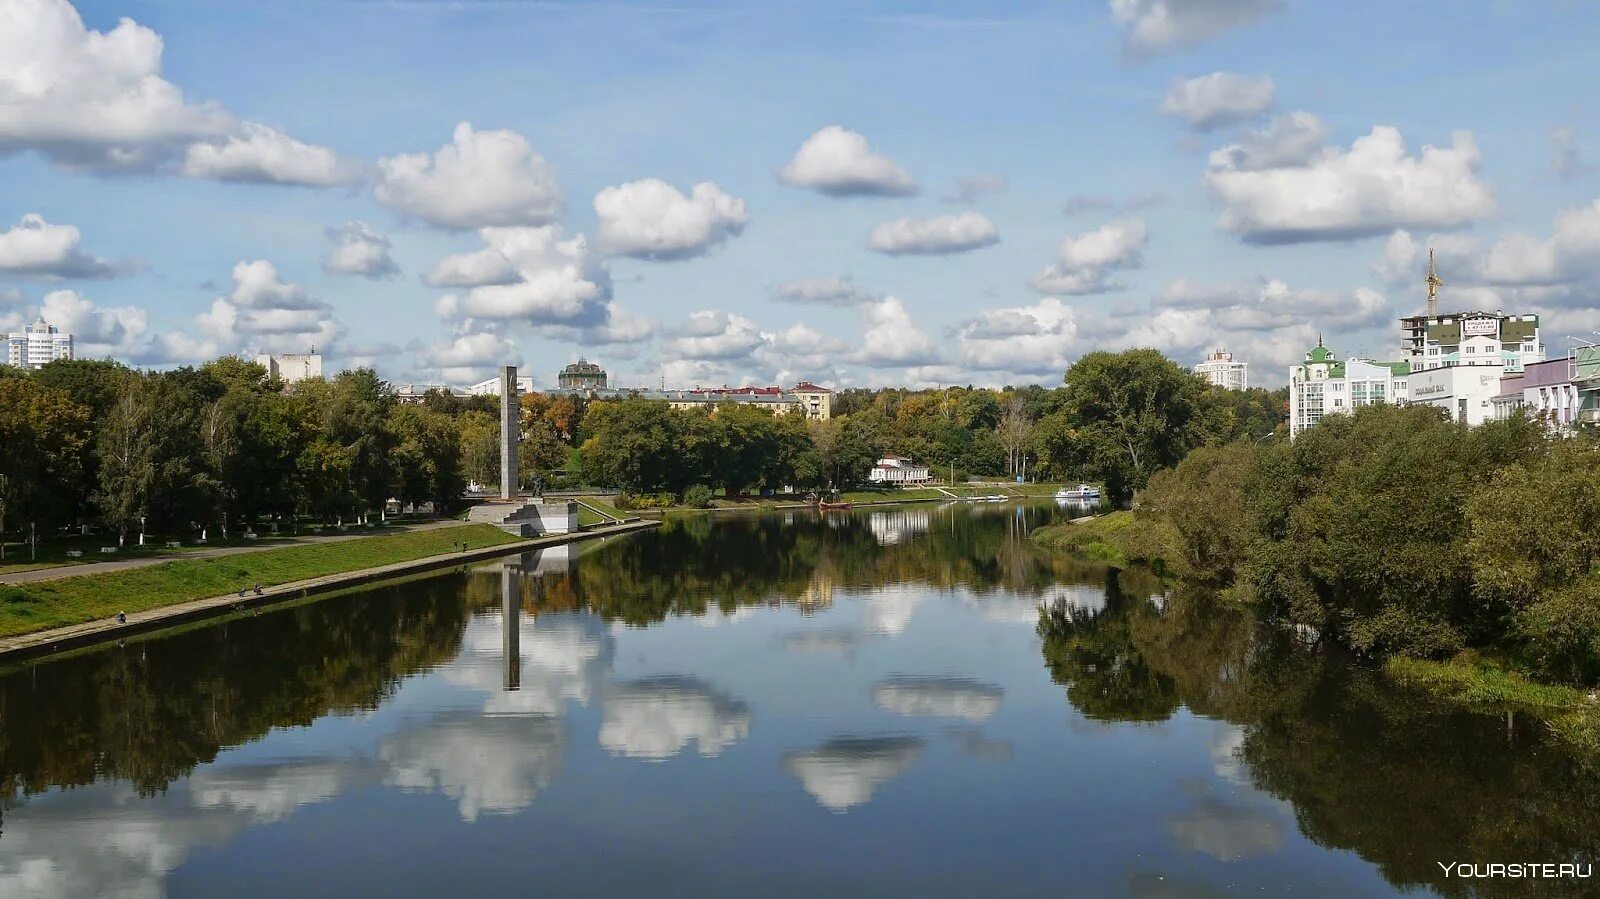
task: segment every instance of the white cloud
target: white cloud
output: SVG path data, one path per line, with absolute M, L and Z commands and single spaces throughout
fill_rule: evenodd
M 1385 283 L 1398 286 L 1419 281 L 1421 276 L 1416 268 L 1420 257 L 1420 245 L 1410 232 L 1403 229 L 1397 229 L 1388 238 L 1378 260 L 1374 266 L 1374 273 Z
M 1037 376 L 1060 375 L 1080 351 L 1078 316 L 1072 308 L 1052 297 L 1043 299 L 1031 306 L 986 310 L 960 327 L 958 337 L 962 363 L 977 370 L 1012 372 Z
M 239 131 L 218 142 L 191 143 L 186 152 L 180 170 L 185 175 L 223 181 L 327 187 L 356 182 L 364 177 L 362 165 L 342 158 L 331 149 L 307 144 L 269 126 L 246 122 L 241 124 Z
M 1151 303 L 1157 308 L 1207 312 L 1216 324 L 1225 329 L 1239 331 L 1267 331 L 1309 321 L 1330 327 L 1359 328 L 1383 324 L 1391 318 L 1390 304 L 1382 294 L 1365 287 L 1346 293 L 1329 290 L 1294 289 L 1281 280 L 1263 279 L 1252 282 L 1207 286 L 1179 278 L 1167 286 Z
M 469 122 L 462 122 L 455 128 L 451 142 L 432 154 L 409 154 L 379 159 L 373 195 L 382 204 L 398 212 L 442 228 L 462 230 L 495 226 L 531 226 L 552 224 L 561 214 L 563 205 L 554 170 L 523 136 L 508 130 L 475 131 Z
M 1320 120 L 1308 112 L 1299 111 L 1274 118 L 1265 128 L 1249 132 L 1236 143 L 1225 146 L 1210 154 L 1209 161 L 1212 168 L 1245 171 L 1255 171 L 1308 165 L 1321 154 L 1326 137 L 1326 130 Z
M 599 220 L 596 242 L 603 252 L 659 260 L 684 259 L 701 255 L 741 232 L 749 220 L 745 202 L 728 194 L 711 181 L 695 184 L 688 196 L 662 180 L 649 178 L 603 189 L 595 196 L 593 204 Z
M 281 280 L 276 266 L 264 259 L 237 263 L 232 271 L 233 291 L 214 300 L 208 310 L 196 316 L 194 329 L 159 334 L 139 353 L 139 361 L 156 363 L 205 361 L 227 353 L 263 351 L 274 352 L 307 352 L 313 345 L 326 353 L 344 333 L 344 326 L 335 319 L 330 305 L 310 295 L 303 286 Z
M 1275 853 L 1281 850 L 1288 829 L 1281 814 L 1269 810 L 1227 801 L 1208 793 L 1196 801 L 1195 807 L 1177 815 L 1168 823 L 1173 840 L 1185 851 L 1202 853 L 1225 862 L 1233 862 L 1255 856 Z
M 996 174 L 980 174 L 958 180 L 952 189 L 940 198 L 945 203 L 969 204 L 985 194 L 1005 192 L 1009 187 L 1009 181 L 1005 176 Z
M 874 151 L 864 136 L 836 125 L 830 125 L 819 130 L 805 140 L 792 159 L 777 173 L 780 181 L 794 186 L 808 188 L 832 196 L 904 196 L 916 193 L 917 187 L 910 174 L 892 159 Z
M 148 329 L 148 315 L 144 310 L 133 307 L 101 308 L 73 290 L 57 290 L 44 295 L 40 314 L 46 322 L 73 336 L 77 356 L 91 358 L 110 355 L 124 355 L 135 351 Z
M 328 229 L 327 235 L 336 244 L 322 261 L 323 270 L 331 274 L 360 276 L 375 280 L 398 275 L 400 270 L 390 254 L 392 243 L 388 238 L 378 234 L 365 221 L 353 220 L 338 228 Z
M 1003 696 L 1002 688 L 959 677 L 894 677 L 874 685 L 872 693 L 874 703 L 883 710 L 903 716 L 927 716 L 954 719 L 976 723 L 986 720 L 999 710 Z
M 300 143 L 267 126 L 237 120 L 216 103 L 190 103 L 179 88 L 162 77 L 163 39 L 152 30 L 125 17 L 106 33 L 90 30 L 68 0 L 12 0 L 0 7 L 0 153 L 14 149 L 32 149 L 62 167 L 106 172 L 176 170 L 192 176 L 325 186 L 350 180 L 357 171 L 326 149 Z
M 1491 187 L 1479 178 L 1479 152 L 1470 132 L 1457 132 L 1449 148 L 1424 146 L 1419 156 L 1409 156 L 1399 130 L 1377 125 L 1368 135 L 1356 140 L 1348 151 L 1328 146 L 1301 163 L 1269 168 L 1245 168 L 1251 154 L 1214 153 L 1206 177 L 1211 192 L 1224 208 L 1218 225 L 1248 242 L 1265 244 L 1344 239 L 1383 233 L 1401 227 L 1455 228 L 1492 215 L 1497 207 Z
M 521 321 L 533 325 L 597 326 L 607 321 L 611 295 L 610 274 L 581 235 L 568 239 L 558 224 L 535 227 L 484 228 L 479 232 L 487 250 L 447 257 L 424 279 L 435 285 L 471 286 L 467 293 L 442 296 L 436 306 L 440 316 Z
M 1000 241 L 998 230 L 990 219 L 979 212 L 969 211 L 953 215 L 943 215 L 925 219 L 903 218 L 877 225 L 869 235 L 867 245 L 870 250 L 890 255 L 945 255 L 968 251 L 992 245 Z
M 618 685 L 605 697 L 604 712 L 598 735 L 599 744 L 610 752 L 634 758 L 664 760 L 677 755 L 693 741 L 702 757 L 715 757 L 728 747 L 749 736 L 753 717 L 748 706 L 717 691 L 697 679 L 684 677 L 662 677 Z
M 1169 90 L 1160 108 L 1161 112 L 1184 119 L 1193 129 L 1204 131 L 1255 118 L 1273 105 L 1275 91 L 1272 78 L 1264 76 L 1255 77 L 1219 71 L 1210 74 L 1174 83 Z
M 800 780 L 803 788 L 825 807 L 836 812 L 843 812 L 869 801 L 878 788 L 906 771 L 922 753 L 922 742 L 911 737 L 885 737 L 881 738 L 839 738 L 811 750 L 784 753 L 782 766 Z
M 862 346 L 855 355 L 855 361 L 875 367 L 927 365 L 939 361 L 939 353 L 934 341 L 917 325 L 902 301 L 895 297 L 889 296 L 861 307 L 864 328 Z
M 1050 265 L 1030 281 L 1034 289 L 1045 294 L 1083 295 L 1108 292 L 1120 289 L 1125 286 L 1112 277 L 1118 271 L 1142 266 L 1143 252 L 1148 240 L 1147 230 L 1142 218 L 1128 217 L 1113 221 L 1095 230 L 1065 238 L 1060 246 L 1057 263 Z
M 773 288 L 772 293 L 776 300 L 796 303 L 841 306 L 857 306 L 875 299 L 875 295 L 860 289 L 849 275 L 837 277 L 795 280 L 781 283 Z
M 1125 46 L 1130 53 L 1145 55 L 1165 51 L 1209 40 L 1233 29 L 1249 25 L 1282 8 L 1281 0 L 1108 0 L 1114 21 L 1125 29 Z
M 116 269 L 108 262 L 85 252 L 80 248 L 81 234 L 75 226 L 50 224 L 39 214 L 25 214 L 14 228 L 0 232 L 0 272 L 6 273 L 61 278 L 95 278 L 112 276 Z
M 661 342 L 663 352 L 669 359 L 684 360 L 716 361 L 748 358 L 757 349 L 768 344 L 769 340 L 749 318 L 719 310 L 704 310 L 693 313 L 674 336 Z
M 521 365 L 522 357 L 514 342 L 498 334 L 480 331 L 463 334 L 437 344 L 425 350 L 420 361 L 423 370 L 435 374 L 443 383 L 468 384 L 487 379 L 501 366 L 510 364 Z

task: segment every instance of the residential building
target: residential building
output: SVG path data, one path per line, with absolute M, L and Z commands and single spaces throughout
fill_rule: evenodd
M 886 457 L 879 460 L 869 474 L 869 481 L 878 484 L 893 485 L 922 484 L 931 481 L 931 473 L 928 467 L 916 464 L 911 460 L 899 457 Z
M 465 389 L 465 395 L 480 396 L 500 396 L 501 390 L 501 380 L 497 377 L 473 384 Z M 519 396 L 534 391 L 534 381 L 531 376 L 517 376 L 517 392 Z
M 1347 413 L 1363 406 L 1385 403 L 1400 405 L 1408 401 L 1410 394 L 1408 379 L 1410 368 L 1407 362 L 1380 362 L 1356 358 L 1342 361 L 1319 341 L 1318 346 L 1307 353 L 1304 362 L 1290 367 L 1290 433 L 1291 439 L 1329 414 Z
M 6 334 L 6 364 L 18 368 L 39 369 L 49 362 L 61 359 L 74 359 L 74 342 L 72 334 L 64 334 L 41 318 L 22 331 Z
M 394 399 L 401 404 L 414 404 L 423 402 L 429 392 L 440 391 L 458 398 L 462 398 L 468 395 L 465 391 L 459 388 L 452 388 L 442 384 L 402 384 L 394 386 Z
M 1573 353 L 1574 373 L 1574 382 L 1578 390 L 1579 398 L 1578 423 L 1593 426 L 1600 426 L 1600 346 L 1586 346 L 1577 348 Z
M 1194 373 L 1212 385 L 1233 390 L 1245 390 L 1248 386 L 1248 363 L 1241 361 L 1235 361 L 1232 354 L 1225 351 L 1219 350 L 1207 355 L 1204 360 L 1194 366 Z
M 572 390 L 605 389 L 608 385 L 607 372 L 598 365 L 581 357 L 578 361 L 563 368 L 558 375 L 558 386 L 562 389 Z
M 266 368 L 269 376 L 290 385 L 306 380 L 323 378 L 322 357 L 313 348 L 311 352 L 304 354 L 274 354 L 260 353 L 255 358 L 255 362 Z
M 831 416 L 831 390 L 803 380 L 789 391 L 776 386 L 762 387 L 743 387 L 697 388 L 690 390 L 653 390 L 606 388 L 559 388 L 543 392 L 554 395 L 580 395 L 590 399 L 621 399 L 631 397 L 668 402 L 675 409 L 711 408 L 722 402 L 735 402 L 759 406 L 780 415 L 797 410 L 803 411 L 809 420 L 828 420 Z
M 1418 371 L 1462 365 L 1473 366 L 1500 367 L 1509 372 L 1520 371 L 1527 365 L 1546 360 L 1546 351 L 1540 332 L 1538 314 L 1505 315 L 1500 312 L 1467 311 L 1432 316 L 1420 315 L 1401 318 L 1404 339 L 1402 345 L 1413 371 Z

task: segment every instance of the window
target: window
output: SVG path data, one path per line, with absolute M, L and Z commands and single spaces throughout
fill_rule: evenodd
M 1476 347 L 1472 346 L 1468 346 L 1465 351 L 1469 354 L 1476 353 Z

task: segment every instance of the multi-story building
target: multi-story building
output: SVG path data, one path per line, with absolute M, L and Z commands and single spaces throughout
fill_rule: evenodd
M 1574 352 L 1573 359 L 1575 373 L 1573 379 L 1579 394 L 1578 420 L 1581 425 L 1600 426 L 1600 346 L 1586 346 L 1577 348 Z
M 1194 366 L 1194 373 L 1212 385 L 1233 390 L 1245 390 L 1248 386 L 1248 363 L 1241 361 L 1235 361 L 1232 354 L 1225 351 L 1219 350 L 1207 355 L 1204 360 Z
M 1412 316 L 1400 319 L 1404 336 L 1402 346 L 1413 371 L 1459 366 L 1498 366 L 1509 372 L 1520 371 L 1527 365 L 1546 360 L 1546 350 L 1541 338 L 1538 314 L 1505 315 L 1500 312 L 1469 311 L 1434 315 Z
M 1505 369 L 1500 365 L 1479 362 L 1413 372 L 1409 377 L 1410 405 L 1429 405 L 1445 410 L 1450 420 L 1476 426 L 1492 419 L 1495 413 L 1494 402 L 1501 389 L 1501 380 Z
M 899 457 L 886 457 L 879 460 L 869 474 L 869 481 L 873 483 L 898 485 L 927 483 L 932 479 L 930 470 L 927 466 L 919 465 L 911 460 Z
M 74 358 L 74 340 L 71 334 L 61 333 L 58 328 L 49 324 L 41 318 L 20 332 L 6 334 L 6 364 L 18 368 L 37 369 L 52 361 L 60 359 L 70 360 Z
M 1491 419 L 1505 420 L 1523 411 L 1558 434 L 1571 434 L 1583 419 L 1585 374 L 1589 374 L 1591 380 L 1600 380 L 1600 364 L 1594 364 L 1592 373 L 1580 361 L 1580 351 L 1584 349 L 1594 351 L 1600 348 L 1581 348 L 1570 357 L 1529 364 L 1519 373 L 1506 375 L 1498 382 L 1498 394 L 1491 399 Z M 1600 352 L 1594 352 L 1596 363 L 1600 363 Z
M 459 388 L 453 388 L 440 384 L 400 384 L 394 386 L 394 399 L 401 404 L 421 404 L 430 393 L 437 391 L 456 398 L 462 398 L 468 395 L 465 391 Z
M 290 385 L 306 380 L 323 378 L 322 356 L 313 350 L 304 354 L 276 354 L 260 353 L 255 358 L 255 362 L 266 368 L 269 376 Z
M 1319 341 L 1318 346 L 1307 353 L 1304 362 L 1290 367 L 1290 438 L 1322 420 L 1326 415 L 1347 413 L 1363 406 L 1386 403 L 1397 405 L 1407 402 L 1410 396 L 1408 380 L 1410 369 L 1408 362 L 1379 362 L 1356 358 L 1341 361 Z
M 598 365 L 581 357 L 578 361 L 563 368 L 558 376 L 558 388 L 572 390 L 606 389 L 608 385 L 608 373 Z
M 465 395 L 474 396 L 500 396 L 501 388 L 500 379 L 496 377 L 473 384 L 465 389 Z M 534 391 L 534 382 L 532 376 L 517 376 L 517 392 L 519 396 Z
M 697 388 L 689 390 L 591 389 L 559 389 L 544 391 L 551 394 L 579 395 L 592 399 L 620 399 L 632 397 L 667 402 L 675 409 L 711 408 L 726 401 L 759 406 L 779 415 L 798 410 L 811 420 L 826 420 L 831 418 L 831 390 L 803 380 L 789 391 L 777 386 L 761 387 L 743 387 Z

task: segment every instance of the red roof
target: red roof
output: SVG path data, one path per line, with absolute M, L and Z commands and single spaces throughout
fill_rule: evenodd
M 808 381 L 802 381 L 795 385 L 794 392 L 805 392 L 832 393 L 828 389 L 820 386 Z

